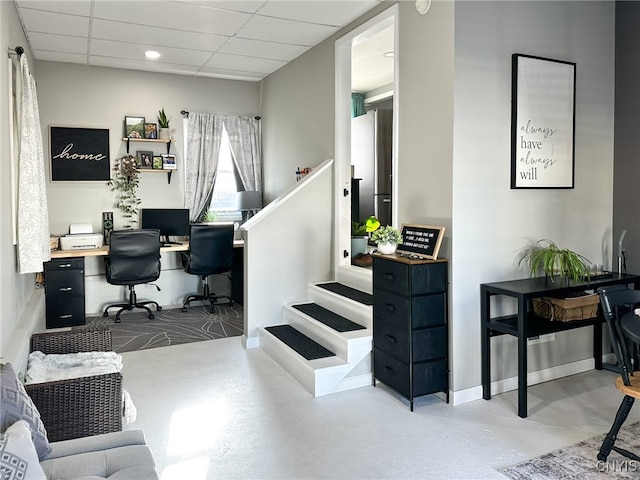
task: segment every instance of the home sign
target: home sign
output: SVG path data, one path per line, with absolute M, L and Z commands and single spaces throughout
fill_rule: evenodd
M 49 132 L 50 136 L 51 176 L 51 181 L 108 181 L 110 177 L 109 128 L 87 128 L 56 126 L 50 126 Z

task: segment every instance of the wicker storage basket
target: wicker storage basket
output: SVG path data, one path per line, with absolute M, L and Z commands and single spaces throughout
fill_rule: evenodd
M 589 294 L 568 298 L 561 298 L 545 297 L 533 299 L 533 310 L 536 315 L 553 320 L 567 322 L 577 320 L 582 320 L 596 317 L 599 301 L 599 295 L 597 294 Z

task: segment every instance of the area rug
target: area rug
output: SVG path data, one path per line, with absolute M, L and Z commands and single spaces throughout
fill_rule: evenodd
M 602 442 L 607 434 L 602 434 L 568 447 L 562 448 L 541 456 L 500 470 L 500 473 L 513 480 L 612 480 L 633 479 L 637 480 L 640 476 L 640 463 L 626 458 L 612 451 L 606 462 L 597 461 L 597 456 Z M 640 452 L 640 422 L 623 426 L 617 438 L 616 445 L 636 453 Z
M 243 309 L 241 305 L 235 304 L 231 306 L 217 305 L 214 313 L 209 313 L 209 306 L 197 306 L 189 307 L 186 313 L 182 312 L 181 308 L 165 309 L 159 312 L 154 312 L 155 319 L 149 320 L 145 312 L 138 310 L 122 313 L 121 318 L 121 323 L 114 323 L 115 313 L 106 318 L 101 316 L 87 319 L 87 325 L 106 326 L 112 330 L 112 341 L 114 349 L 118 353 L 222 338 L 243 335 Z

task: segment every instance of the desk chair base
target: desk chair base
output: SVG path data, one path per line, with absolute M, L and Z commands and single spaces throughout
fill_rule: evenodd
M 121 323 L 121 319 L 120 316 L 123 311 L 131 311 L 135 308 L 147 310 L 149 320 L 155 319 L 153 312 L 147 305 L 151 304 L 155 305 L 157 311 L 161 311 L 162 307 L 155 301 L 150 301 L 138 302 L 134 286 L 130 284 L 129 289 L 129 302 L 127 303 L 113 304 L 106 307 L 103 313 L 103 317 L 108 317 L 108 310 L 111 308 L 121 308 L 116 312 L 115 323 Z
M 196 301 L 208 301 L 210 304 L 210 313 L 215 313 L 215 304 L 218 303 L 217 300 L 222 298 L 226 298 L 230 301 L 223 303 L 223 305 L 233 305 L 233 302 L 231 298 L 225 295 L 216 295 L 210 292 L 208 281 L 208 276 L 201 276 L 203 283 L 203 294 L 199 295 L 198 294 L 190 295 L 186 297 L 182 308 L 182 312 L 187 312 L 187 308 L 191 302 Z

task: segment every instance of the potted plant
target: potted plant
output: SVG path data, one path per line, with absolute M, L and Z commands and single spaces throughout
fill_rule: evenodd
M 558 275 L 562 278 L 578 281 L 590 278 L 590 268 L 591 262 L 583 256 L 566 248 L 562 249 L 557 246 L 553 241 L 546 239 L 541 239 L 533 246 L 522 253 L 518 262 L 518 267 L 524 262 L 528 264 L 529 270 L 532 277 L 536 275 L 541 271 L 554 283 L 554 276 Z
M 360 222 L 352 221 L 351 254 L 353 259 L 357 254 L 362 254 L 366 253 L 366 249 L 370 233 L 378 229 L 381 224 L 375 216 L 371 216 Z
M 201 223 L 211 223 L 216 222 L 218 217 L 216 212 L 212 210 L 207 210 L 201 215 L 200 220 Z
M 169 125 L 170 119 L 166 115 L 163 107 L 158 114 L 158 122 L 160 130 L 159 134 L 159 138 L 162 139 L 169 140 L 171 136 L 170 133 L 170 129 Z
M 131 155 L 126 155 L 115 160 L 113 170 L 114 174 L 112 179 L 107 182 L 112 191 L 117 191 L 118 195 L 114 206 L 121 211 L 125 220 L 124 228 L 132 228 L 133 224 L 137 223 L 138 207 L 141 201 L 137 196 L 137 189 L 139 185 L 139 173 L 135 158 Z
M 402 235 L 398 230 L 391 226 L 387 225 L 388 226 L 383 226 L 374 231 L 371 237 L 373 241 L 377 243 L 377 248 L 380 253 L 385 254 L 391 254 L 395 253 L 398 244 L 402 242 Z

